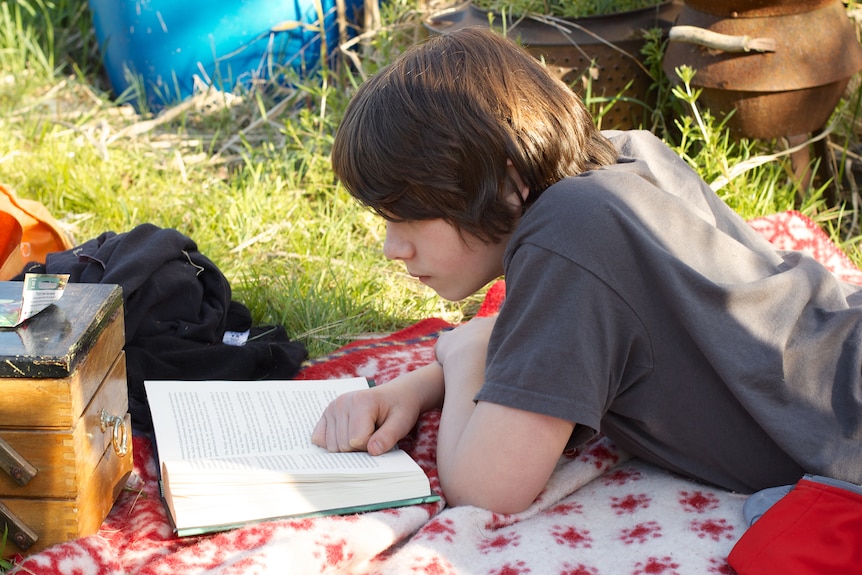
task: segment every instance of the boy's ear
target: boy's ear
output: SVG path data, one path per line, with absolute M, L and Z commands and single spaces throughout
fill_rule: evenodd
M 507 158 L 506 163 L 506 172 L 508 177 L 514 184 L 518 193 L 519 193 L 521 197 L 518 205 L 524 205 L 529 195 L 530 190 L 528 186 L 524 184 L 523 180 L 518 172 L 515 168 L 513 162 Z

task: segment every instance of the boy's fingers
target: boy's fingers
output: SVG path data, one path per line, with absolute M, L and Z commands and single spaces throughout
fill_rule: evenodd
M 321 417 L 315 426 L 312 431 L 311 438 L 312 443 L 321 447 L 326 447 L 326 434 L 325 436 L 326 422 L 325 417 Z
M 356 451 L 365 451 L 368 439 L 373 434 L 375 427 L 374 421 L 368 417 L 351 417 L 348 426 L 349 433 L 348 442 L 349 450 Z
M 379 455 L 388 451 L 394 447 L 398 441 L 408 433 L 413 426 L 415 422 L 408 421 L 404 418 L 394 414 L 391 414 L 372 435 L 368 438 L 366 449 L 371 455 Z
M 369 438 L 375 431 L 380 415 L 380 405 L 369 389 L 352 394 L 349 398 L 350 403 L 345 415 L 340 421 L 345 434 L 344 443 L 338 446 L 344 451 L 366 451 Z
M 328 418 L 326 422 L 326 427 L 325 431 L 326 439 L 326 448 L 331 452 L 339 451 L 338 431 L 337 420 Z
M 326 415 L 320 418 L 312 433 L 312 442 L 317 445 L 331 452 L 337 450 L 336 426 L 334 421 L 330 422 Z
M 382 427 L 369 438 L 366 449 L 370 455 L 380 455 L 387 452 L 394 447 L 396 441 L 393 441 L 391 436 Z
M 326 409 L 312 431 L 312 442 L 333 452 L 368 451 L 374 454 L 380 454 L 390 450 L 401 437 L 413 426 L 408 422 L 405 431 L 398 433 L 404 425 L 396 420 L 386 421 L 387 408 L 382 408 L 376 396 L 370 393 L 358 392 L 344 395 L 333 401 Z M 377 434 L 379 422 L 383 431 L 376 441 L 374 448 L 369 449 L 369 439 Z

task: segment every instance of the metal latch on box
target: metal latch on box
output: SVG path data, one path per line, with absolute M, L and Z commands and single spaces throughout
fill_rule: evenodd
M 115 452 L 121 457 L 127 456 L 129 449 L 129 440 L 130 434 L 123 417 L 111 415 L 103 409 L 100 415 L 100 428 L 103 433 L 112 427 L 112 442 Z
M 19 486 L 25 486 L 39 471 L 25 459 L 4 440 L 0 437 L 0 466 Z M 38 535 L 4 505 L 0 502 L 0 524 L 5 524 L 5 528 L 8 532 L 8 536 L 20 550 L 25 551 L 38 540 Z
M 10 444 L 0 437 L 0 469 L 8 473 L 13 480 L 20 486 L 24 486 L 37 474 L 38 470 L 16 451 Z
M 5 524 L 8 536 L 20 550 L 25 551 L 35 543 L 38 539 L 38 535 L 13 513 L 0 501 L 0 525 Z

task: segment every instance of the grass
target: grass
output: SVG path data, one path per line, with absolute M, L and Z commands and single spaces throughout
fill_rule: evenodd
M 401 267 L 382 258 L 383 223 L 357 205 L 335 181 L 327 158 L 339 117 L 355 86 L 425 32 L 420 20 L 425 8 L 411 0 L 394 0 L 382 6 L 381 26 L 353 44 L 352 58 L 318 78 L 300 81 L 280 100 L 273 99 L 271 89 L 232 94 L 203 93 L 156 116 L 137 114 L 126 102 L 135 94 L 112 95 L 107 84 L 84 0 L 22 0 L 0 2 L 0 177 L 21 195 L 44 202 L 80 242 L 108 231 L 122 232 L 144 222 L 176 228 L 196 241 L 201 252 L 214 261 L 230 280 L 236 298 L 249 306 L 257 323 L 284 325 L 291 336 L 306 343 L 312 355 L 321 355 L 367 333 L 393 331 L 432 314 L 456 322 L 476 312 L 481 296 L 450 304 L 405 276 Z M 685 84 L 673 90 L 659 78 L 662 95 L 656 130 L 709 181 L 727 175 L 736 164 L 782 150 L 781 142 L 734 141 L 706 111 L 698 109 L 696 92 Z M 857 261 L 855 211 L 844 206 L 826 207 L 821 189 L 800 190 L 785 155 L 735 177 L 720 190 L 723 198 L 746 218 L 798 207 L 821 222 Z M 836 113 L 834 139 L 844 151 L 852 147 L 859 107 L 858 92 Z M 660 57 L 661 45 L 651 46 L 653 59 Z
M 3 531 L 0 537 L 0 572 L 3 572 L 12 568 L 15 565 L 10 561 L 2 558 L 3 551 L 6 549 L 9 527 L 4 523 Z

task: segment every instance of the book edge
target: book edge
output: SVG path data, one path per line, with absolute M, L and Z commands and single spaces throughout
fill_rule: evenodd
M 185 537 L 203 535 L 232 530 L 251 525 L 284 520 L 294 520 L 341 515 L 349 515 L 396 508 L 439 502 L 442 498 L 434 493 L 429 495 L 406 499 L 365 505 L 361 505 L 299 514 L 250 519 L 246 521 L 226 524 L 181 528 L 177 527 L 169 510 L 167 510 L 168 519 L 171 523 L 174 533 L 179 537 Z M 167 509 L 167 502 L 163 497 L 163 502 Z

